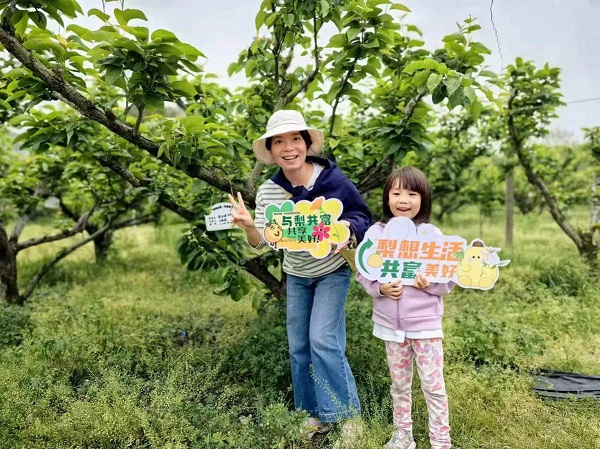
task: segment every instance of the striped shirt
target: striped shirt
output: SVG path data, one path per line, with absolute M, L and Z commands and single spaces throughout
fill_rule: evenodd
M 329 255 L 322 259 L 316 259 L 307 251 L 292 252 L 284 249 L 283 272 L 300 277 L 309 278 L 317 277 L 331 273 L 346 263 L 344 259 L 338 254 L 334 255 L 332 250 Z M 264 214 L 267 204 L 280 204 L 292 197 L 292 194 L 288 192 L 280 186 L 269 179 L 259 187 L 256 197 L 255 220 L 255 224 L 262 237 L 266 222 Z M 306 186 L 306 190 L 311 190 L 324 167 L 317 163 L 313 163 L 314 168 L 312 176 Z M 266 245 L 263 236 L 263 240 L 255 248 L 260 248 Z

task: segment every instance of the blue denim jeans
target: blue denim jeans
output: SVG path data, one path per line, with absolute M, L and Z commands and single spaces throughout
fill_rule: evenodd
M 354 378 L 345 355 L 346 342 L 345 304 L 350 283 L 351 270 L 345 265 L 331 273 L 315 278 L 305 278 L 292 275 L 287 275 L 287 313 L 286 317 L 292 378 L 296 408 L 306 410 L 312 417 L 317 417 L 324 422 L 335 422 L 360 414 L 360 406 Z

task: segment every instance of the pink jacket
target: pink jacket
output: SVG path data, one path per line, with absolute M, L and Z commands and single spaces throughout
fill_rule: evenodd
M 381 295 L 379 288 L 381 284 L 377 281 L 368 280 L 357 272 L 357 279 L 373 298 L 373 312 L 372 317 L 373 321 L 394 330 L 411 331 L 434 330 L 442 328 L 441 319 L 444 309 L 442 296 L 448 294 L 454 286 L 454 281 L 446 284 L 433 283 L 425 289 L 419 289 L 415 287 L 405 285 L 400 299 L 397 300 Z M 378 222 L 372 226 L 383 229 L 384 224 Z M 441 235 L 441 231 L 434 227 L 437 232 Z

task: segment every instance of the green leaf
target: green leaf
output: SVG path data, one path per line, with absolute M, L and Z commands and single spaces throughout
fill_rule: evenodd
M 333 133 L 334 135 L 338 135 L 341 133 L 342 129 L 342 118 L 339 114 L 335 116 L 334 122 Z
M 395 3 L 390 8 L 390 10 L 398 10 L 406 12 L 411 12 L 411 10 L 407 7 L 406 6 L 401 4 Z
M 192 84 L 186 81 L 176 81 L 171 83 L 170 87 L 175 91 L 183 94 L 187 97 L 193 97 L 198 93 Z
M 73 18 L 76 16 L 76 12 L 75 7 L 73 0 L 52 0 L 52 6 L 66 14 L 68 17 Z
M 359 34 L 361 29 L 358 27 L 351 27 L 346 33 L 348 42 L 350 42 L 355 39 L 358 34 Z
M 255 24 L 257 33 L 265 22 L 265 18 L 266 18 L 268 14 L 266 11 L 262 10 L 256 15 L 255 20 Z
M 87 12 L 88 17 L 93 15 L 99 18 L 103 21 L 107 23 L 110 18 L 111 17 L 109 15 L 96 8 L 92 8 Z
M 79 25 L 73 24 L 71 24 L 66 27 L 67 32 L 68 31 L 73 31 L 76 35 L 85 40 L 89 40 L 87 37 L 88 33 L 89 35 L 89 30 Z
M 230 294 L 232 299 L 237 302 L 238 302 L 244 297 L 244 293 L 243 289 L 239 288 L 234 288 L 230 290 Z
M 495 78 L 497 74 L 489 70 L 482 70 L 479 74 L 479 76 L 491 78 Z
M 461 44 L 466 45 L 467 41 L 467 40 L 465 36 L 461 34 L 456 33 L 449 35 L 445 36 L 442 40 L 445 42 L 460 42 Z
M 455 108 L 457 106 L 462 105 L 464 98 L 463 90 L 461 88 L 457 88 L 452 95 L 449 96 L 448 101 L 448 106 L 451 110 Z
M 482 108 L 482 104 L 478 101 L 473 101 L 470 110 L 474 120 L 477 120 L 480 116 Z
M 286 14 L 283 18 L 284 22 L 288 28 L 291 28 L 293 26 L 295 18 L 294 14 L 293 14 L 289 13 L 291 14 Z
M 472 25 L 468 27 L 467 27 L 465 31 L 468 33 L 470 33 L 481 29 L 481 26 L 477 24 L 473 25 Z
M 151 35 L 151 41 L 155 41 L 159 40 L 163 42 L 178 42 L 176 35 L 169 31 L 162 29 L 156 29 Z
M 29 18 L 28 12 L 26 11 L 18 10 L 13 16 L 13 17 L 18 16 L 16 17 L 20 17 L 18 21 L 13 23 L 14 28 L 18 35 L 23 36 L 25 36 L 24 35 L 26 31 Z
M 106 83 L 110 85 L 113 85 L 118 78 L 122 78 L 123 76 L 123 68 L 121 67 L 109 66 L 111 67 L 108 67 L 104 76 Z
M 415 72 L 417 70 L 421 69 L 425 67 L 425 61 L 423 60 L 418 60 L 410 63 L 403 69 L 403 73 L 411 74 Z
M 185 130 L 187 134 L 191 134 L 203 132 L 205 128 L 205 118 L 198 116 L 187 116 L 180 119 L 180 121 Z
M 148 108 L 153 109 L 157 109 L 159 110 L 164 108 L 164 99 L 161 95 L 157 95 L 153 93 L 147 93 L 143 98 L 143 102 Z
M 279 16 L 279 12 L 275 12 L 269 15 L 268 16 L 265 21 L 265 25 L 270 28 Z
M 467 86 L 463 88 L 464 95 L 470 100 L 471 104 L 475 102 L 477 99 L 476 93 L 473 87 L 471 86 Z
M 126 10 L 114 9 L 114 13 L 117 20 L 120 25 L 127 25 L 129 21 L 134 19 L 138 19 L 146 21 L 148 20 L 144 13 L 140 10 L 136 9 L 124 9 Z
M 56 8 L 51 5 L 47 5 L 49 6 L 46 6 L 46 11 L 51 18 L 53 19 L 63 27 L 65 26 L 62 18 L 59 12 Z
M 439 86 L 433 91 L 432 96 L 432 101 L 434 104 L 438 104 L 442 102 L 444 100 L 445 96 L 441 88 Z
M 17 126 L 25 124 L 31 124 L 35 121 L 31 115 L 27 114 L 20 114 L 13 117 L 9 120 L 9 123 L 14 126 Z
M 198 58 L 196 57 L 201 57 L 205 58 L 205 55 L 199 50 L 193 46 L 189 44 L 181 42 L 178 42 L 173 45 L 180 50 L 181 50 L 185 56 L 194 61 Z
M 379 40 L 375 38 L 371 38 L 367 43 L 360 45 L 364 48 L 375 48 L 380 46 Z
M 28 70 L 25 69 L 21 67 L 17 68 L 15 68 L 3 74 L 3 78 L 16 78 L 24 76 L 28 74 Z
M 376 79 L 380 78 L 379 77 L 379 73 L 376 68 L 375 68 L 369 64 L 365 64 L 361 69 L 362 71 L 367 73 L 374 77 Z
M 45 14 L 38 10 L 34 11 L 29 11 L 28 14 L 32 21 L 40 28 L 45 30 L 46 29 L 47 21 Z
M 444 80 L 444 84 L 445 84 L 447 88 L 447 92 L 448 96 L 451 96 L 460 86 L 462 82 L 462 78 L 458 77 L 448 77 Z
M 346 35 L 343 33 L 333 35 L 329 42 L 327 46 L 328 47 L 336 48 L 343 47 L 348 43 Z
M 430 92 L 433 92 L 435 88 L 439 85 L 442 80 L 443 76 L 436 73 L 431 73 L 427 80 L 427 87 Z
M 144 42 L 144 43 L 148 41 L 149 33 L 149 32 L 148 28 L 139 26 L 131 27 L 133 26 L 124 25 L 120 28 L 138 39 L 138 41 Z
M 258 66 L 258 62 L 254 59 L 250 59 L 246 64 L 245 67 L 245 73 L 247 78 L 249 78 L 253 76 L 255 70 Z
M 26 48 L 30 50 L 45 51 L 50 51 L 57 57 L 62 57 L 66 54 L 65 50 L 63 46 L 47 38 L 41 39 L 29 39 L 22 45 Z
M 430 75 L 430 71 L 428 70 L 421 70 L 412 77 L 411 84 L 414 86 L 418 87 L 426 83 Z

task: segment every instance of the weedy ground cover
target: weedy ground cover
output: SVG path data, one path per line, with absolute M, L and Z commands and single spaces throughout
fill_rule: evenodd
M 268 302 L 256 313 L 248 299 L 238 302 L 212 294 L 205 273 L 188 272 L 178 262 L 175 249 L 180 228 L 173 226 L 145 227 L 118 232 L 114 251 L 105 264 L 94 264 L 92 248 L 86 248 L 61 262 L 25 307 L 0 306 L 0 447 L 5 448 L 233 448 L 248 449 L 329 447 L 339 437 L 336 429 L 326 439 L 311 443 L 301 439 L 298 429 L 305 415 L 293 411 L 282 305 Z M 545 401 L 533 395 L 531 375 L 541 368 L 600 374 L 600 302 L 598 273 L 590 273 L 579 260 L 573 246 L 546 215 L 517 216 L 515 245 L 499 254 L 514 261 L 502 271 L 497 287 L 488 292 L 455 289 L 446 299 L 445 330 L 446 381 L 450 399 L 452 434 L 455 448 L 518 449 L 600 448 L 600 402 L 592 400 Z M 383 343 L 371 336 L 371 299 L 354 283 L 348 303 L 348 356 L 357 379 L 368 435 L 358 449 L 380 449 L 391 433 L 391 404 Z M 469 240 L 478 236 L 478 216 L 472 210 L 441 226 L 446 234 L 456 233 Z M 415 436 L 419 447 L 428 447 L 425 405 L 416 380 L 414 387 Z M 489 245 L 502 246 L 502 218 L 500 213 L 485 225 L 483 238 Z M 19 266 L 25 278 L 51 254 L 35 250 L 24 253 Z

